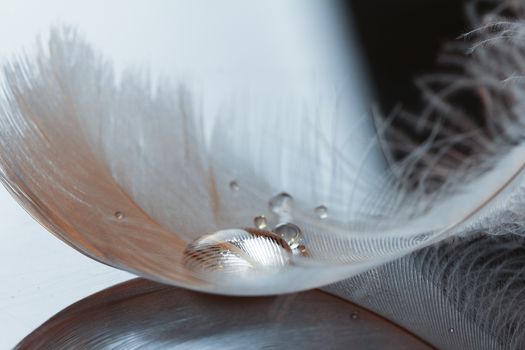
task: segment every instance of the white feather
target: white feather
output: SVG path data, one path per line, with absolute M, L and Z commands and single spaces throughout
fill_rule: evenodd
M 396 137 L 380 132 L 360 158 L 350 158 L 346 149 L 359 139 L 366 123 L 347 129 L 337 115 L 337 98 L 332 98 L 334 109 L 317 111 L 301 101 L 268 99 L 264 105 L 250 103 L 249 93 L 231 103 L 231 108 L 215 122 L 212 140 L 207 143 L 204 131 L 207 127 L 191 94 L 184 87 L 165 83 L 154 87 L 137 73 L 126 72 L 117 84 L 110 65 L 71 30 L 54 30 L 47 49 L 41 48 L 36 57 L 21 57 L 5 67 L 4 97 L 0 107 L 0 156 L 2 180 L 23 205 L 53 233 L 91 257 L 150 278 L 195 289 L 228 294 L 258 294 L 281 293 L 316 287 L 346 278 L 451 236 L 497 226 L 503 216 L 521 206 L 525 147 L 521 141 L 524 86 L 518 78 L 525 48 L 518 40 L 523 36 L 520 22 L 511 23 L 516 29 L 509 33 L 506 24 L 477 32 L 479 45 L 469 58 L 458 59 L 466 72 L 456 76 L 438 75 L 426 78 L 425 83 L 438 82 L 446 87 L 437 91 L 423 84 L 430 105 L 417 122 L 421 129 L 431 129 L 428 140 L 385 169 L 373 155 L 381 143 L 393 149 L 401 134 L 387 124 L 384 128 Z M 287 192 L 295 199 L 292 219 L 304 232 L 308 257 L 296 257 L 292 264 L 278 273 L 258 271 L 252 275 L 239 277 L 204 274 L 188 269 L 183 263 L 185 247 L 194 239 L 216 231 L 250 226 L 254 217 L 265 214 L 272 226 L 280 221 L 267 206 L 270 199 L 279 192 Z M 508 111 L 505 115 L 492 114 L 490 135 L 476 138 L 466 129 L 440 127 L 434 116 L 447 120 L 460 115 L 450 108 L 449 94 L 476 88 L 485 89 L 493 106 L 490 112 Z M 449 151 L 459 144 L 472 146 L 481 153 L 452 160 Z M 319 204 L 328 207 L 329 218 L 321 221 L 313 211 Z M 493 67 L 495 51 L 508 65 Z M 439 177 L 438 185 L 429 188 L 427 180 Z M 468 116 L 455 124 L 470 126 Z M 232 181 L 238 182 L 239 192 L 229 188 Z M 512 45 L 499 39 L 510 34 Z M 330 101 L 330 96 L 320 96 L 323 101 Z

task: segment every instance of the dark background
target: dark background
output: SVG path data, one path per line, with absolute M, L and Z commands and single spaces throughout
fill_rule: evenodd
M 343 14 L 349 18 L 348 27 L 353 26 L 357 20 L 357 30 L 362 46 L 367 64 L 375 86 L 375 91 L 384 113 L 388 114 L 395 104 L 399 102 L 407 109 L 420 109 L 420 96 L 413 82 L 416 76 L 431 72 L 436 60 L 437 54 L 444 43 L 455 39 L 461 34 L 469 30 L 464 9 L 464 1 L 460 0 L 354 0 L 348 1 L 341 0 L 340 4 Z M 349 19 L 353 16 L 354 20 Z

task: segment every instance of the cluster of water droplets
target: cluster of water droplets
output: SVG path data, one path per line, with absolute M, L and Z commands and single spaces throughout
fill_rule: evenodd
M 263 214 L 255 216 L 253 220 L 254 228 L 243 228 L 223 230 L 200 237 L 189 244 L 184 255 L 184 265 L 194 271 L 207 272 L 217 272 L 236 275 L 257 272 L 277 272 L 293 264 L 295 256 L 308 256 L 308 251 L 304 243 L 304 234 L 302 229 L 297 225 L 293 223 L 294 201 L 293 197 L 287 193 L 283 192 L 272 197 L 267 204 L 272 217 L 271 221 Z M 328 209 L 323 204 L 314 209 L 314 213 L 320 220 L 328 217 Z M 235 180 L 229 183 L 230 190 L 237 193 L 241 188 L 239 182 Z M 278 223 L 271 227 L 270 221 Z

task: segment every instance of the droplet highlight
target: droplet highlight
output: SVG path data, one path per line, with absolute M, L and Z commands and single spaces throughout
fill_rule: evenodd
M 454 333 L 455 332 L 454 327 L 453 329 L 452 327 L 448 329 L 449 334 L 450 333 Z
M 357 320 L 359 318 L 359 314 L 357 312 L 353 312 L 352 314 L 351 312 L 350 318 L 353 320 Z
M 267 220 L 265 216 L 259 216 L 255 217 L 253 222 L 255 227 L 258 229 L 262 230 L 266 229 L 268 225 Z
M 276 226 L 273 230 L 274 233 L 281 237 L 287 242 L 291 249 L 295 249 L 298 248 L 303 239 L 303 233 L 301 229 L 297 225 L 290 223 L 283 223 Z
M 308 251 L 305 245 L 299 245 L 296 250 L 297 250 L 298 253 L 304 256 L 309 256 Z
M 328 208 L 322 204 L 314 209 L 314 211 L 318 218 L 322 220 L 326 219 L 328 216 Z
M 184 265 L 194 271 L 235 275 L 258 272 L 277 272 L 288 265 L 292 256 L 292 251 L 286 242 L 280 237 L 270 232 L 266 231 L 247 228 L 248 229 L 236 229 L 219 231 L 213 234 L 203 236 L 189 244 L 184 253 Z

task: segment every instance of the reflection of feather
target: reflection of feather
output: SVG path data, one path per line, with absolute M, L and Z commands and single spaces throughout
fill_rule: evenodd
M 136 279 L 105 290 L 80 301 L 62 311 L 41 326 L 17 345 L 16 349 L 70 349 L 74 348 L 91 349 L 214 349 L 317 349 L 324 348 L 328 342 L 331 349 L 348 349 L 349 344 L 359 349 L 368 348 L 380 349 L 387 345 L 390 350 L 410 349 L 415 350 L 427 350 L 431 348 L 402 329 L 369 312 L 321 291 L 314 291 L 271 298 L 231 298 L 194 293 L 140 279 Z
M 22 58 L 7 66 L 0 122 L 2 179 L 10 190 L 35 217 L 58 236 L 85 253 L 101 261 L 161 281 L 212 292 L 238 294 L 280 293 L 314 287 L 346 278 L 453 235 L 481 229 L 497 229 L 503 219 L 518 220 L 525 147 L 521 142 L 522 80 L 514 78 L 520 73 L 525 46 L 518 41 L 522 31 L 513 29 L 511 40 L 491 40 L 507 34 L 508 28 L 521 28 L 519 20 L 511 25 L 493 26 L 475 33 L 477 42 L 484 41 L 467 59 L 453 54 L 444 57 L 465 70 L 455 75 L 439 74 L 423 80 L 422 91 L 431 103 L 417 121 L 406 113 L 399 115 L 429 135 L 428 140 L 417 146 L 401 130 L 382 125 L 377 140 L 370 140 L 369 152 L 380 142 L 387 147 L 387 156 L 401 150 L 404 159 L 394 159 L 384 174 L 381 167 L 365 167 L 369 154 L 351 160 L 343 150 L 360 129 L 338 131 L 338 121 L 299 108 L 267 109 L 232 108 L 231 114 L 217 118 L 211 139 L 204 136 L 208 121 L 199 117 L 198 108 L 185 88 L 160 85 L 153 94 L 149 83 L 128 72 L 116 83 L 110 66 L 71 31 L 54 31 L 47 50 L 41 49 L 37 59 Z M 265 215 L 271 227 L 284 218 L 267 208 L 271 196 L 284 190 L 294 197 L 293 213 L 285 217 L 303 230 L 307 254 L 296 254 L 292 263 L 278 272 L 258 271 L 238 278 L 190 270 L 183 264 L 186 245 L 194 239 L 216 231 L 249 226 L 255 216 Z M 452 95 L 478 90 L 488 117 L 485 130 L 471 130 L 472 120 L 453 104 Z M 316 216 L 314 207 L 326 206 L 330 214 L 326 219 Z M 272 249 L 262 249 L 260 254 L 271 254 Z M 471 45 L 470 39 L 460 47 Z M 410 145 L 409 149 L 396 147 Z

